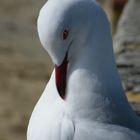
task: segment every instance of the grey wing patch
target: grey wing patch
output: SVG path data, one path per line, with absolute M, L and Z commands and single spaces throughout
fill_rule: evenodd
M 72 120 L 66 117 L 64 119 L 63 117 L 61 128 L 61 140 L 73 140 L 75 131 L 75 126 Z
M 128 128 L 123 127 L 115 125 L 108 124 L 104 124 L 95 122 L 83 122 L 81 123 L 77 123 L 75 127 L 76 127 L 75 136 L 74 135 L 74 140 L 140 140 L 140 135 L 134 131 Z

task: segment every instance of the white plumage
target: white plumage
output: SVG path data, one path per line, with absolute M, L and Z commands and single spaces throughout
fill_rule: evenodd
M 112 41 L 109 24 L 106 16 L 104 12 L 94 0 L 49 0 L 40 11 L 38 22 L 38 30 L 40 39 L 43 46 L 49 53 L 55 65 L 55 69 L 47 85 L 32 114 L 29 125 L 27 135 L 27 140 L 140 140 L 140 121 L 139 119 L 132 110 L 126 98 L 123 90 L 121 84 L 117 70 L 114 57 L 112 45 Z M 64 66 L 67 64 L 67 70 Z M 64 79 L 60 79 L 62 75 Z M 63 67 L 62 71 L 59 70 Z M 66 73 L 62 72 L 66 70 Z

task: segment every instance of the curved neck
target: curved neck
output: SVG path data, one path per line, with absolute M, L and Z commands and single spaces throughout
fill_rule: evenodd
M 108 119 L 112 120 L 107 116 L 111 113 L 117 114 L 119 112 L 129 112 L 130 110 L 127 100 L 124 94 L 117 70 L 113 53 L 112 46 L 112 42 L 106 42 L 108 41 L 103 42 L 96 40 L 96 43 L 94 40 L 94 45 L 89 45 L 89 44 L 93 44 L 93 42 L 89 42 L 86 46 L 80 46 L 81 48 L 74 58 L 70 61 L 68 70 L 67 85 L 67 94 L 66 103 L 68 107 L 69 111 L 76 112 L 78 112 L 76 114 L 84 117 L 88 115 L 91 117 L 95 118 L 100 116 L 104 117 L 100 119 L 104 120 Z M 109 40 L 110 41 L 112 39 L 105 38 L 105 40 Z M 90 112 L 93 115 L 89 115 Z M 113 116 L 117 116 L 119 115 L 115 115 Z

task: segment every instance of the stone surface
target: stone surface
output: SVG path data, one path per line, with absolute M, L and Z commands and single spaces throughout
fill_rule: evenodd
M 130 91 L 138 93 L 139 92 L 140 94 L 140 18 L 137 17 L 140 17 L 140 0 L 129 0 L 125 8 L 121 18 L 119 22 L 117 32 L 114 38 L 114 50 L 115 50 L 118 67 L 121 75 L 121 77 L 124 82 L 124 84 L 126 91 Z
M 140 103 L 131 103 L 131 105 L 133 109 L 139 117 L 140 115 Z
M 135 48 L 134 46 L 132 47 L 127 47 L 122 50 L 124 51 L 119 52 L 116 57 L 117 58 L 117 62 L 118 66 L 121 76 L 123 83 L 124 81 L 125 90 L 127 91 L 131 91 L 136 93 L 140 92 L 140 47 Z
M 120 52 L 123 48 L 125 48 L 129 45 L 135 45 L 140 44 L 140 17 L 139 19 L 140 15 L 140 0 L 129 0 L 125 8 L 121 18 L 119 22 L 117 32 L 114 38 L 114 48 L 116 53 Z

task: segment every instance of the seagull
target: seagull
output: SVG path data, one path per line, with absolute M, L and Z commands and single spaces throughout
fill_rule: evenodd
M 38 31 L 40 39 L 42 45 L 49 54 L 54 64 L 54 69 L 50 79 L 41 97 L 35 107 L 30 120 L 27 132 L 27 140 L 140 140 L 140 120 L 132 110 L 124 93 L 117 69 L 113 52 L 111 32 L 109 23 L 106 14 L 95 0 L 48 0 L 41 10 L 38 19 Z

